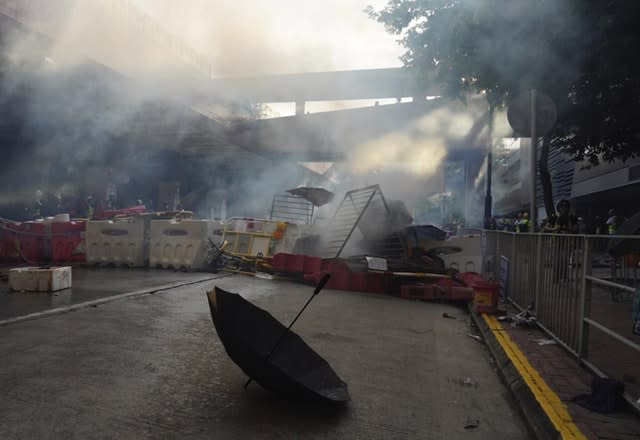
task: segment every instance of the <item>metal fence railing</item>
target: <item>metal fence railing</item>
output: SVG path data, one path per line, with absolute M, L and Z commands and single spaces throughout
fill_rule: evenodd
M 535 311 L 538 325 L 579 361 L 598 375 L 616 378 L 625 384 L 627 400 L 640 411 L 640 349 L 640 325 L 633 303 L 640 301 L 640 236 L 571 235 L 520 233 L 497 231 L 484 231 L 485 275 L 499 281 L 504 291 L 504 299 L 521 309 L 530 308 Z

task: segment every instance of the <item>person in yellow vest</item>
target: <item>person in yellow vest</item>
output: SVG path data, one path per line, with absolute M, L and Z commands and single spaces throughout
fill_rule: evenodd
M 609 217 L 606 222 L 608 235 L 614 235 L 619 225 L 619 218 L 616 214 L 614 209 L 612 209 L 608 212 Z
M 88 196 L 86 202 L 86 211 L 85 215 L 88 220 L 92 219 L 95 209 L 95 203 L 92 196 Z
M 530 222 L 528 214 L 526 211 L 522 213 L 522 216 L 520 222 L 520 232 L 529 232 Z

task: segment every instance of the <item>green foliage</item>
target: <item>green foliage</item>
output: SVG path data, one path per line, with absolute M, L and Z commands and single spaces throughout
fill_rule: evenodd
M 485 91 L 490 104 L 495 107 L 504 105 L 518 93 L 534 88 L 551 96 L 558 107 L 558 122 L 550 135 L 552 147 L 562 148 L 578 159 L 588 158 L 593 164 L 603 159 L 627 158 L 640 152 L 639 132 L 637 128 L 640 87 L 640 60 L 637 55 L 640 44 L 640 34 L 637 30 L 640 14 L 640 2 L 620 0 L 595 1 L 583 0 L 392 0 L 381 10 L 366 9 L 370 16 L 384 25 L 388 31 L 399 36 L 399 41 L 406 49 L 401 61 L 424 81 L 435 73 L 447 96 L 463 99 L 469 91 Z

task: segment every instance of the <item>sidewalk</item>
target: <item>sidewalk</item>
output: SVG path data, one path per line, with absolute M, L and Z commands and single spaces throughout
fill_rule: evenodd
M 607 415 L 589 411 L 576 404 L 570 400 L 577 395 L 590 392 L 592 376 L 587 370 L 582 368 L 557 344 L 540 345 L 539 340 L 549 340 L 547 335 L 537 328 L 512 327 L 507 323 L 501 323 L 491 316 L 483 315 L 471 314 L 481 332 L 487 345 L 493 356 L 500 374 L 512 392 L 531 428 L 540 439 L 553 439 L 628 440 L 640 438 L 640 418 L 630 412 L 621 412 Z

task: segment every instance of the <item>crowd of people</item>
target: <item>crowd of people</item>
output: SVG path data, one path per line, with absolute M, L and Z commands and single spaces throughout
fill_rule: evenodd
M 606 220 L 602 217 L 597 215 L 588 222 L 584 217 L 576 216 L 572 211 L 571 206 L 568 200 L 563 199 L 558 202 L 556 206 L 556 214 L 550 218 L 544 217 L 536 229 L 538 232 L 551 233 L 584 234 L 610 235 L 614 234 L 624 219 L 616 213 L 614 209 L 609 210 Z M 514 216 L 496 217 L 491 217 L 486 224 L 487 229 L 507 231 L 524 233 L 525 232 L 533 232 L 532 226 L 528 212 L 524 211 Z
M 73 217 L 80 217 L 91 219 L 95 212 L 111 211 L 120 208 L 116 200 L 115 193 L 108 193 L 106 197 L 97 199 L 92 195 L 88 195 L 84 197 L 73 195 L 64 195 L 59 192 L 45 192 L 38 190 L 35 195 L 35 199 L 32 204 L 25 207 L 25 218 L 31 220 L 35 220 L 60 214 L 69 214 Z M 134 202 L 138 206 L 145 205 L 140 198 Z M 151 206 L 149 201 L 146 206 Z

